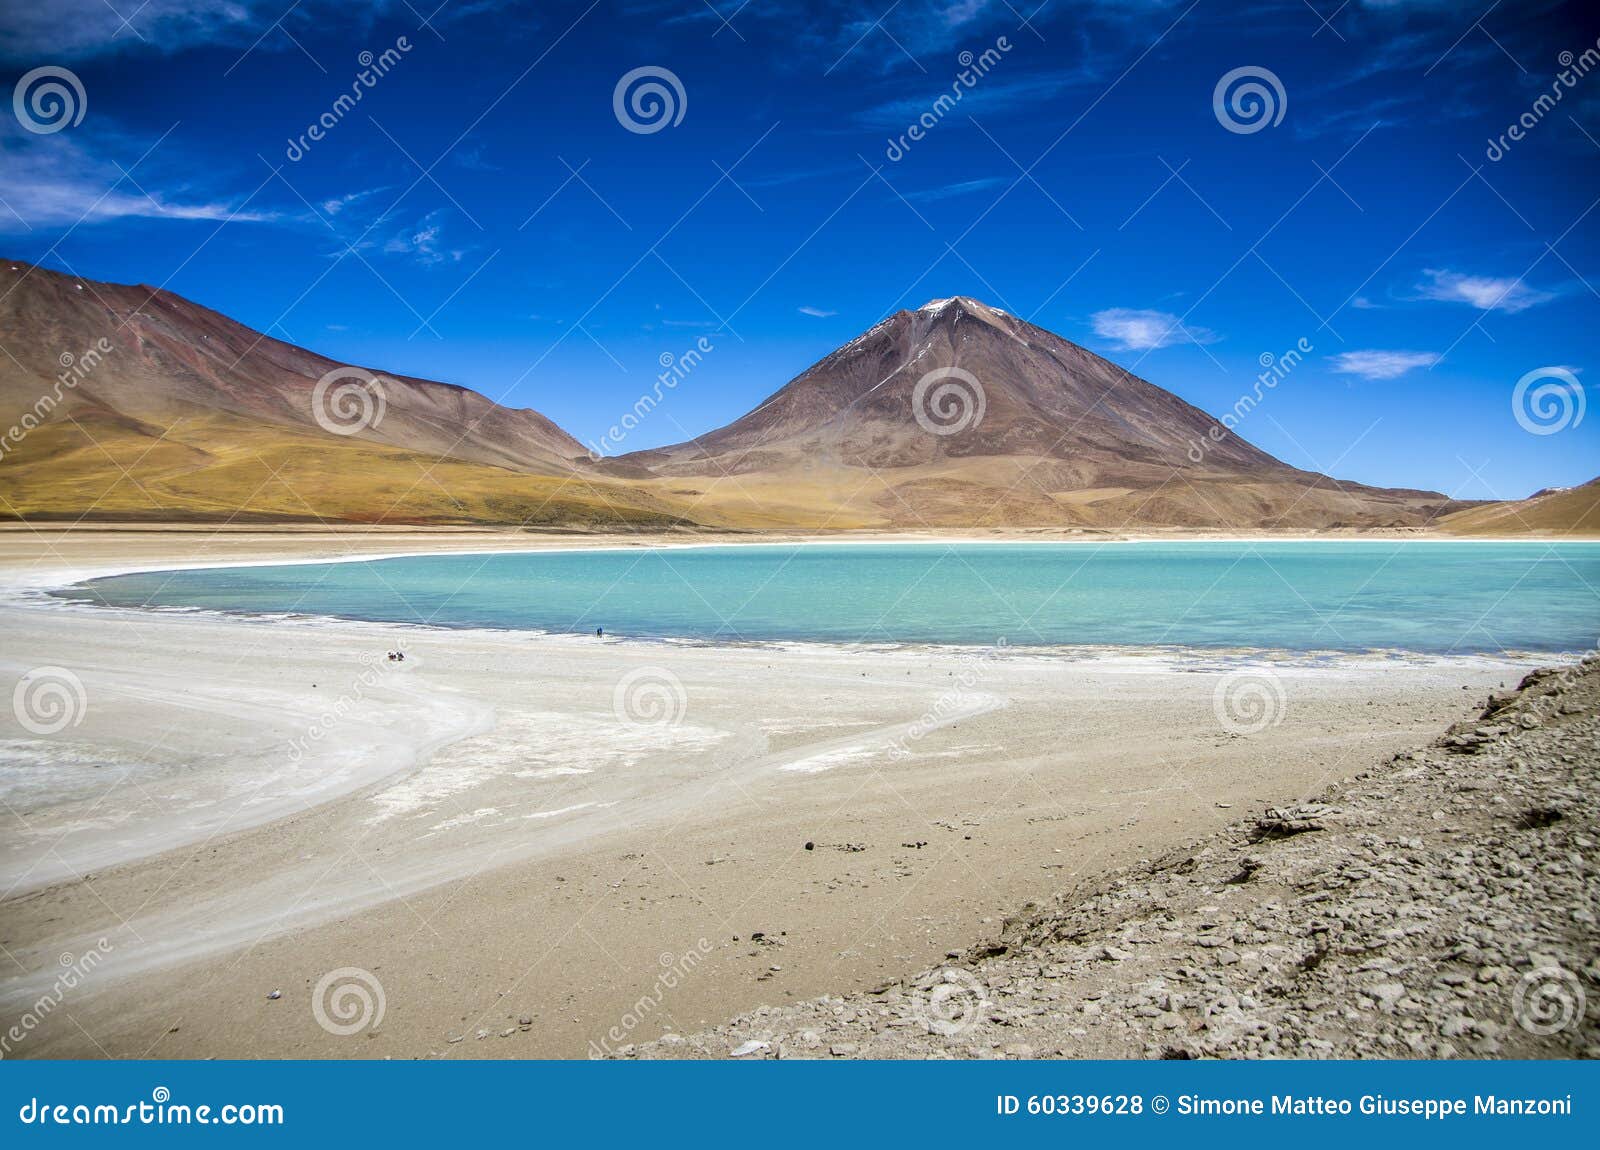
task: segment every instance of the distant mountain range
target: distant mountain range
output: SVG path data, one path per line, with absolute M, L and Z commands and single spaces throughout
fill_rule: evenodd
M 1365 487 L 1290 467 L 1227 430 L 1215 418 L 1080 346 L 975 300 L 956 297 L 895 314 L 800 374 L 742 418 L 684 444 L 595 460 L 578 441 L 536 411 L 505 408 L 464 387 L 348 366 L 257 332 L 167 291 L 83 280 L 21 263 L 0 266 L 0 518 L 238 522 L 490 523 L 583 528 L 686 526 L 807 529 L 1073 527 L 1104 529 L 1157 527 L 1302 529 L 1447 526 L 1493 512 L 1433 492 Z

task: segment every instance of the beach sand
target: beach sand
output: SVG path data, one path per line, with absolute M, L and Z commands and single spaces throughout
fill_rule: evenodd
M 488 532 L 0 531 L 0 688 L 57 676 L 71 715 L 61 731 L 39 735 L 0 707 L 0 781 L 9 796 L 0 865 L 0 1030 L 8 1057 L 573 1057 L 705 1026 L 758 1006 L 872 987 L 997 934 L 1004 913 L 1207 834 L 1250 810 L 1297 800 L 1434 735 L 1534 664 L 1532 660 L 1344 658 L 1273 661 L 1220 656 L 679 644 L 45 606 L 16 591 L 129 567 L 431 550 L 593 545 L 597 539 Z M 1219 683 L 1236 672 L 1269 672 L 1273 723 L 1246 733 L 1227 730 L 1214 705 Z M 312 992 L 331 975 L 368 993 L 358 1029 L 341 1035 L 339 1002 Z

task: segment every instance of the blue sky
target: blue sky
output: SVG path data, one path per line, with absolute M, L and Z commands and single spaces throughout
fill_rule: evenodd
M 661 361 L 706 339 L 714 349 L 623 449 L 675 441 L 733 419 L 820 357 L 898 308 L 971 294 L 1083 344 L 1215 413 L 1254 389 L 1261 362 L 1306 341 L 1313 349 L 1237 430 L 1290 463 L 1373 484 L 1433 488 L 1466 497 L 1515 497 L 1600 474 L 1600 264 L 1600 64 L 1593 69 L 1600 17 L 1575 5 L 1312 0 L 1047 0 L 771 0 L 604 0 L 554 4 L 413 0 L 362 6 L 290 0 L 59 0 L 31 6 L 0 2 L 0 78 L 10 90 L 37 67 L 66 68 L 83 88 L 78 122 L 0 120 L 0 252 L 87 277 L 159 285 L 339 360 L 468 385 L 506 404 L 539 408 L 584 441 L 598 437 L 652 385 Z M 666 120 L 633 109 L 618 82 L 638 68 L 655 69 Z M 1512 406 L 1519 379 L 1556 367 L 1524 388 L 1524 421 Z M 1552 433 L 1525 406 L 1542 387 Z M 325 113 L 334 126 L 295 145 Z M 1532 126 L 1491 147 L 1524 116 Z M 334 110 L 355 84 L 360 102 Z

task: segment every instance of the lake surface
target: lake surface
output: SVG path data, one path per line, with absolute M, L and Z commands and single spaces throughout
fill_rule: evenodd
M 99 578 L 57 594 L 119 606 L 190 608 L 257 614 L 325 616 L 383 622 L 527 630 L 717 641 L 809 641 L 879 643 L 1166 646 L 1354 651 L 1393 649 L 1435 654 L 1581 651 L 1595 647 L 1600 626 L 1600 543 L 1333 542 L 873 545 L 771 545 L 412 557 L 346 562 L 152 572 Z

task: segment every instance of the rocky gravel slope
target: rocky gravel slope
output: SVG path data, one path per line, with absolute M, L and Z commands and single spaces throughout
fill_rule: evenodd
M 1187 850 L 1111 876 L 1007 920 L 1001 937 L 916 978 L 859 994 L 758 1010 L 700 1035 L 672 1035 L 619 1052 L 635 1058 L 1575 1057 L 1600 1056 L 1600 655 L 1578 665 L 1537 671 L 1430 745 L 1330 786 L 1316 801 L 1247 818 Z

